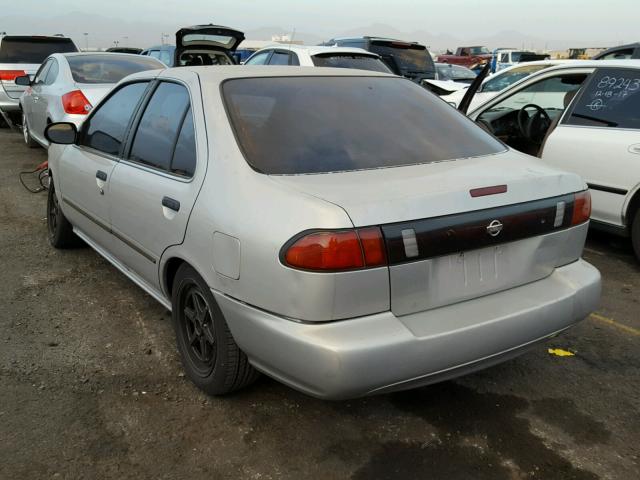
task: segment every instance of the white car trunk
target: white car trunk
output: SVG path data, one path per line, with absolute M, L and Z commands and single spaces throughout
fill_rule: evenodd
M 7 70 L 24 71 L 26 75 L 29 75 L 32 80 L 40 66 L 40 64 L 24 64 L 20 63 L 18 64 L 2 64 L 1 70 Z M 2 87 L 10 98 L 19 99 L 22 93 L 26 90 L 25 86 L 16 85 L 14 80 L 1 80 Z

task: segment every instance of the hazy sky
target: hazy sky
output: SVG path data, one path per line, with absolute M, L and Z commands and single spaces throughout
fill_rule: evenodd
M 627 42 L 640 40 L 640 0 L 480 0 L 442 0 L 436 1 L 402 0 L 389 1 L 287 0 L 105 0 L 2 0 L 2 15 L 39 16 L 64 15 L 74 11 L 107 16 L 130 21 L 137 20 L 153 23 L 173 23 L 181 25 L 212 22 L 237 27 L 244 30 L 275 26 L 327 36 L 336 32 L 377 23 L 388 24 L 402 31 L 425 30 L 435 34 L 445 33 L 460 37 L 486 36 L 501 30 L 515 30 L 524 34 L 556 40 L 593 40 L 594 44 L 604 43 L 615 44 L 622 40 Z M 0 20 L 0 30 L 11 28 Z

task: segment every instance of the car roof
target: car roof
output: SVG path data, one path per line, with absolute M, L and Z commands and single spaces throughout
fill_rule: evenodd
M 280 44 L 276 43 L 262 48 L 256 52 L 269 49 L 277 49 L 290 51 L 298 53 L 305 53 L 311 56 L 327 53 L 351 53 L 375 57 L 379 56 L 376 54 L 360 48 L 332 46 L 318 46 L 296 45 Z
M 356 37 L 339 37 L 333 38 L 326 43 L 337 41 L 360 40 L 382 41 L 389 42 L 399 42 L 407 44 L 423 45 L 418 42 L 414 41 L 408 41 L 397 39 L 384 37 L 370 36 L 358 36 Z

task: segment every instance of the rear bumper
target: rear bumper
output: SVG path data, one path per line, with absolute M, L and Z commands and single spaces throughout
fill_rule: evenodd
M 292 387 L 316 397 L 330 399 L 348 398 L 416 387 L 458 376 L 513 357 L 529 346 L 556 334 L 583 319 L 598 306 L 601 288 L 599 271 L 582 259 L 556 270 L 544 279 L 512 289 L 459 303 L 409 315 L 398 317 L 389 312 L 347 320 L 315 324 L 299 323 L 268 313 L 214 292 L 236 341 L 256 368 Z

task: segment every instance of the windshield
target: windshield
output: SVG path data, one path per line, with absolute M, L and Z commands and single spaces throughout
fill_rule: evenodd
M 126 76 L 135 73 L 147 70 L 160 69 L 165 67 L 154 59 L 143 56 L 108 54 L 101 55 L 78 55 L 65 57 L 69 64 L 74 81 L 78 83 L 89 84 L 116 83 Z
M 222 90 L 228 114 L 239 144 L 249 164 L 257 171 L 268 174 L 293 174 L 324 173 L 420 164 L 492 154 L 506 150 L 502 144 L 437 97 L 409 80 L 395 77 L 274 77 L 234 79 L 224 82 Z
M 491 53 L 488 49 L 487 47 L 470 47 L 471 56 L 472 55 L 490 55 Z
M 66 53 L 78 51 L 71 39 L 54 37 L 12 37 L 4 36 L 0 41 L 0 63 L 9 63 L 40 64 L 50 55 L 54 53 Z
M 392 73 L 390 69 L 378 58 L 367 55 L 331 53 L 329 54 L 322 54 L 313 56 L 312 59 L 314 65 L 320 67 L 326 67 L 343 68 L 367 70 L 388 73 Z
M 514 68 L 510 70 L 500 72 L 491 77 L 483 83 L 481 90 L 483 92 L 498 92 L 504 89 L 522 79 L 536 72 L 549 67 L 550 65 L 531 65 L 529 66 L 525 66 Z
M 433 74 L 435 71 L 435 66 L 430 54 L 425 47 L 420 45 L 406 44 L 399 42 L 384 42 L 372 43 L 369 50 L 381 56 L 385 63 L 393 69 L 396 65 L 402 74 L 428 73 Z

